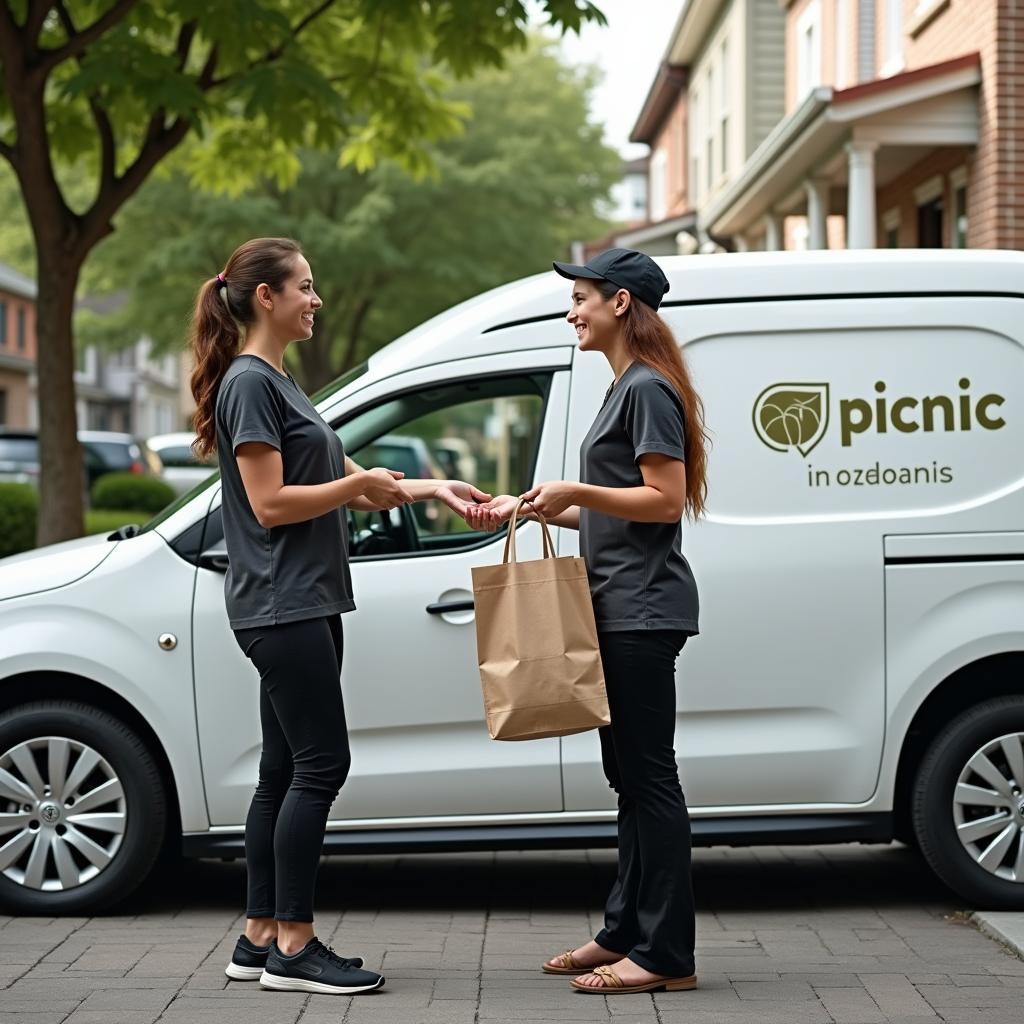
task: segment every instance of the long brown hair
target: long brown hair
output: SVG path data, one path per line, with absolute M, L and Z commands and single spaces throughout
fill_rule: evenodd
M 197 407 L 193 422 L 197 437 L 192 447 L 200 457 L 206 457 L 216 449 L 215 406 L 219 386 L 242 341 L 242 329 L 254 320 L 253 296 L 257 287 L 264 282 L 274 291 L 281 291 L 292 271 L 295 257 L 301 253 L 300 244 L 289 238 L 256 238 L 245 242 L 235 250 L 220 275 L 209 280 L 199 288 L 191 324 L 190 344 L 195 365 L 191 378 L 191 391 Z
M 631 294 L 631 300 L 623 317 L 623 329 L 628 353 L 636 360 L 643 363 L 666 378 L 678 393 L 684 409 L 684 453 L 686 472 L 685 514 L 695 520 L 704 513 L 707 493 L 706 472 L 710 441 L 705 425 L 704 406 L 692 383 L 684 358 L 671 329 L 653 308 Z M 612 282 L 603 279 L 595 282 L 602 297 L 607 301 L 621 289 Z

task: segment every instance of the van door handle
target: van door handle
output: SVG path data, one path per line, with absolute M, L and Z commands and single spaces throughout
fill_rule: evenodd
M 203 552 L 199 557 L 198 563 L 200 567 L 225 574 L 229 566 L 229 559 L 225 547 L 214 547 Z
M 426 608 L 427 613 L 433 615 L 438 615 L 452 612 L 465 611 L 473 611 L 475 607 L 474 600 L 455 601 L 441 602 L 429 604 Z

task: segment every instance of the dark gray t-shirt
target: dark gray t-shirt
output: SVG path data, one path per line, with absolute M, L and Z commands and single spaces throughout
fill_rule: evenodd
M 244 442 L 263 442 L 281 451 L 284 485 L 308 485 L 328 482 L 345 476 L 345 454 L 340 438 L 322 418 L 291 376 L 283 376 L 258 356 L 240 355 L 233 360 L 219 387 L 215 412 L 217 445 L 222 478 L 222 514 L 225 540 L 230 563 L 225 582 L 225 599 L 232 629 L 296 622 L 355 609 L 348 559 L 348 537 L 344 509 L 338 508 L 309 521 L 267 528 L 260 526 L 250 506 L 235 458 L 236 448 Z
M 690 635 L 698 633 L 698 597 L 695 579 L 681 551 L 681 523 L 645 523 L 633 522 L 580 508 L 580 551 L 586 561 L 598 630 L 606 632 L 665 629 L 681 630 Z M 659 453 L 684 461 L 684 406 L 670 381 L 639 361 L 633 362 L 611 388 L 581 448 L 580 481 L 586 484 L 618 488 L 642 486 L 644 482 L 638 461 L 644 453 Z

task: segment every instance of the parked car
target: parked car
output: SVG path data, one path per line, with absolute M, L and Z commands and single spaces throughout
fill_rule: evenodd
M 149 437 L 147 447 L 158 456 L 162 464 L 161 476 L 179 495 L 188 491 L 216 470 L 217 463 L 215 458 L 203 460 L 196 456 L 191 446 L 197 437 L 191 432 L 176 432 Z
M 702 631 L 679 661 L 676 750 L 698 844 L 909 842 L 970 907 L 1024 908 L 1024 485 L 1019 451 L 1024 407 L 1024 253 L 883 250 L 871 252 L 763 253 L 662 259 L 672 286 L 662 309 L 686 353 L 713 437 L 707 518 L 684 525 L 684 547 L 701 587 Z M 191 856 L 242 857 L 244 820 L 257 776 L 260 735 L 253 669 L 232 638 L 225 612 L 219 482 L 213 475 L 131 536 L 85 538 L 0 561 L 0 898 L 10 913 L 87 914 L 125 895 L 145 877 L 165 839 Z M 586 846 L 614 843 L 616 808 L 601 771 L 598 737 L 591 733 L 519 744 L 491 742 L 485 729 L 476 660 L 470 568 L 501 560 L 502 536 L 472 532 L 433 535 L 405 509 L 383 514 L 351 546 L 357 611 L 346 617 L 345 688 L 354 766 L 328 822 L 327 853 Z M 580 445 L 611 378 L 603 357 L 579 352 L 564 318 L 569 286 L 549 273 L 498 289 L 442 314 L 386 348 L 317 401 L 355 459 L 386 435 L 446 437 L 457 419 L 482 470 L 516 488 L 576 474 Z M 540 527 L 521 525 L 520 558 L 541 557 Z M 559 553 L 577 552 L 577 533 L 557 530 Z
M 111 472 L 126 472 L 159 476 L 162 470 L 160 459 L 144 442 L 125 433 L 101 431 L 77 431 L 77 437 L 82 449 L 84 477 L 83 485 L 86 496 L 98 477 Z M 11 480 L 38 485 L 39 469 L 39 445 L 37 431 L 0 429 L 0 480 Z
M 101 476 L 111 472 L 124 472 L 160 476 L 163 467 L 159 456 L 149 448 L 146 442 L 127 433 L 80 430 L 77 435 L 83 449 L 89 488 Z
M 38 484 L 39 468 L 39 457 L 37 436 L 31 432 L 0 428 L 0 481 L 22 483 Z

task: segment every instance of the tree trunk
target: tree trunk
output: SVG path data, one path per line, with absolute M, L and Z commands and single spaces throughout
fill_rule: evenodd
M 40 457 L 40 499 L 37 540 L 40 546 L 83 535 L 82 499 L 84 480 L 82 456 L 76 434 L 76 420 L 72 323 L 75 293 L 81 266 L 70 259 L 57 257 L 43 245 L 38 250 L 37 347 L 37 377 Z

